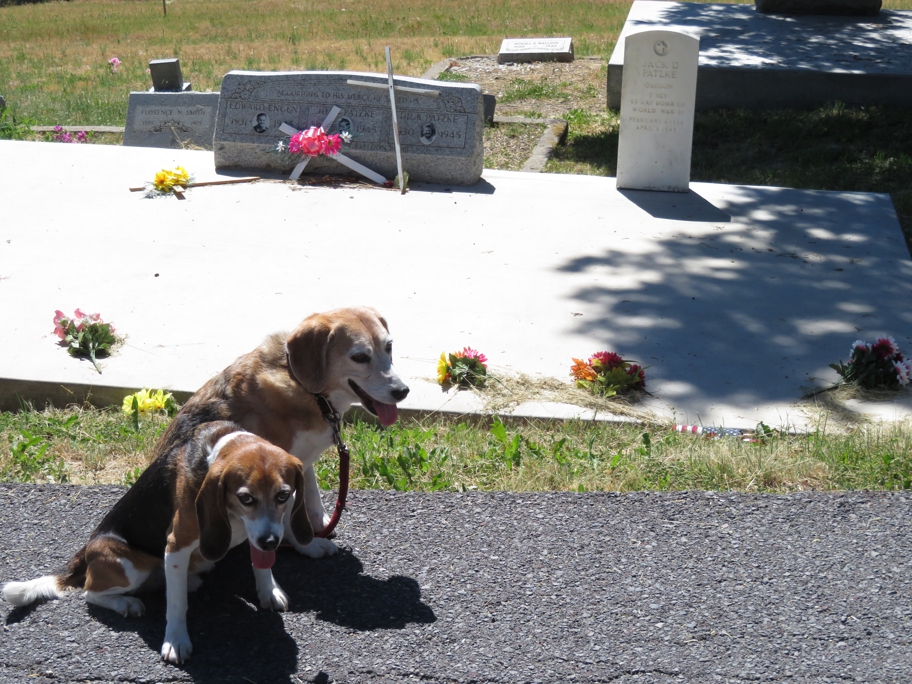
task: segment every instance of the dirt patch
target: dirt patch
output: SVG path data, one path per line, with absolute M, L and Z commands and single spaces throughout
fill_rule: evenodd
M 567 63 L 551 62 L 498 64 L 495 57 L 475 56 L 451 60 L 450 66 L 440 80 L 458 80 L 478 84 L 484 93 L 497 96 L 496 114 L 500 116 L 534 116 L 548 118 L 566 118 L 567 113 L 574 109 L 603 111 L 607 106 L 607 63 L 601 58 L 583 58 Z

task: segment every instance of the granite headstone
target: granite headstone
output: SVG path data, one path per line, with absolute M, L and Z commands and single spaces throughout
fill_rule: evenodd
M 261 72 L 231 71 L 223 77 L 214 142 L 215 168 L 241 168 L 289 172 L 297 162 L 288 155 L 275 152 L 279 142 L 288 143 L 288 136 L 279 130 L 283 123 L 298 131 L 320 125 L 335 105 L 341 109 L 326 133 L 351 133 L 351 142 L 342 146 L 343 154 L 391 180 L 397 173 L 387 75 L 352 72 Z M 403 165 L 411 180 L 472 186 L 479 180 L 483 166 L 483 108 L 481 88 L 474 84 L 448 83 L 396 76 L 396 100 Z M 305 171 L 309 174 L 351 174 L 349 170 L 326 156 L 312 158 Z
M 657 30 L 635 33 L 626 37 L 621 103 L 617 174 L 617 188 L 687 192 L 689 188 L 695 101 L 699 51 L 699 39 L 676 31 Z
M 569 62 L 574 61 L 574 52 L 572 38 L 568 37 L 561 37 L 557 38 L 534 38 L 504 39 L 500 48 L 497 60 L 500 64 L 511 62 L 517 63 L 550 61 Z
M 127 146 L 173 148 L 182 148 L 190 146 L 206 149 L 212 149 L 215 124 L 219 103 L 219 93 L 181 92 L 132 92 L 129 98 L 123 145 Z

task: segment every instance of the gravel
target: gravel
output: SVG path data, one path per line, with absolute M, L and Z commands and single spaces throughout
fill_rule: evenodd
M 912 497 L 906 493 L 806 493 L 780 496 L 693 492 L 629 494 L 401 493 L 354 491 L 337 540 L 346 550 L 334 558 L 315 561 L 282 552 L 273 572 L 292 600 L 285 615 L 258 610 L 246 546 L 231 551 L 190 599 L 189 626 L 195 654 L 184 667 L 164 666 L 157 655 L 164 633 L 165 598 L 162 591 L 143 594 L 148 612 L 143 618 L 127 618 L 85 603 L 78 593 L 15 612 L 1 604 L 0 682 L 347 682 L 912 682 L 910 560 Z M 0 484 L 3 561 L 0 580 L 25 579 L 56 570 L 75 551 L 122 488 Z

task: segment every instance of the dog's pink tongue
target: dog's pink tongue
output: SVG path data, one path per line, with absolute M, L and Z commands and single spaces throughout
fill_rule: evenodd
M 253 566 L 258 569 L 269 569 L 274 565 L 276 557 L 276 551 L 263 551 L 258 549 L 252 544 L 250 544 L 250 553 Z
M 382 426 L 389 426 L 396 422 L 398 415 L 398 410 L 396 404 L 385 404 L 374 400 L 373 405 Z

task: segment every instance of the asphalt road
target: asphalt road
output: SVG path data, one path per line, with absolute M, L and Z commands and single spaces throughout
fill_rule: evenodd
M 188 619 L 195 654 L 184 667 L 166 666 L 158 658 L 165 625 L 163 592 L 143 595 L 148 611 L 143 618 L 127 618 L 85 603 L 78 593 L 25 610 L 1 605 L 0 682 L 318 682 L 621 682 L 912 682 L 911 494 L 862 493 L 765 496 L 711 493 L 589 494 L 422 494 L 355 491 L 337 540 L 347 550 L 331 559 L 312 560 L 282 552 L 273 571 L 292 601 L 290 613 L 278 614 L 258 610 L 246 545 L 232 551 L 191 597 Z M 74 552 L 121 490 L 115 487 L 0 485 L 1 580 L 25 579 L 56 570 Z

